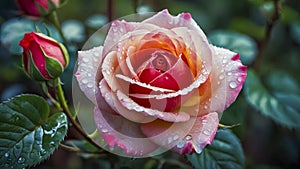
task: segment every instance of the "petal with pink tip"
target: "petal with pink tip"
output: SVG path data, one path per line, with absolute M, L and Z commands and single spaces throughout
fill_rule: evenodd
M 213 69 L 210 76 L 211 80 L 212 93 L 210 111 L 223 112 L 228 106 L 234 102 L 240 91 L 242 87 L 246 77 L 246 69 L 247 67 L 243 65 L 239 59 L 239 55 L 227 49 L 211 46 L 214 51 L 213 64 Z
M 130 98 L 123 93 L 119 91 L 117 91 L 117 97 L 120 102 L 121 102 L 122 106 L 126 107 L 129 110 L 135 110 L 133 111 L 144 113 L 145 115 L 149 115 L 155 117 L 156 117 L 165 121 L 172 122 L 182 122 L 187 121 L 190 119 L 190 115 L 184 112 L 163 112 L 155 109 L 147 108 L 144 107 L 136 103 Z
M 147 123 L 152 121 L 156 119 L 155 117 L 149 116 L 133 110 L 129 110 L 124 107 L 116 97 L 116 93 L 112 92 L 104 79 L 102 79 L 99 84 L 100 91 L 102 96 L 112 109 L 125 118 L 133 122 L 140 123 Z M 98 103 L 102 101 L 104 101 L 98 99 Z M 99 109 L 102 110 L 102 106 L 100 106 Z
M 100 79 L 102 75 L 98 73 L 97 75 L 97 72 L 98 68 L 101 64 L 103 47 L 101 45 L 100 47 L 96 47 L 92 49 L 85 51 L 79 51 L 78 54 L 78 66 L 77 71 L 75 74 L 75 78 L 76 76 L 80 88 L 89 99 L 94 103 L 96 103 L 95 92 L 98 90 L 97 85 L 97 79 Z
M 195 36 L 206 37 L 204 33 L 200 28 L 196 22 L 194 21 L 189 13 L 182 13 L 176 16 L 174 16 L 170 15 L 167 9 L 166 9 L 162 11 L 153 16 L 152 17 L 145 20 L 141 23 L 148 23 L 156 25 L 167 29 L 171 29 L 177 27 L 186 27 L 191 30 L 194 30 L 197 34 L 193 36 Z M 205 37 L 206 40 L 205 40 L 207 44 L 207 40 Z
M 181 154 L 190 154 L 194 152 L 201 153 L 201 152 L 207 144 L 211 144 L 216 133 L 218 126 L 219 122 L 218 117 L 218 113 L 213 112 L 204 116 L 198 117 L 192 117 L 188 122 L 182 123 L 169 123 L 162 121 L 156 121 L 149 123 L 141 125 L 142 132 L 151 139 L 157 144 L 168 148 L 173 147 L 172 149 L 177 152 Z
M 141 156 L 146 155 L 154 151 L 158 146 L 145 137 L 141 131 L 138 123 L 134 123 L 126 119 L 121 116 L 108 113 L 104 111 L 101 111 L 96 107 L 94 111 L 94 116 L 97 128 L 100 133 L 103 137 L 106 143 L 111 147 L 119 147 L 124 150 L 126 154 L 138 157 Z

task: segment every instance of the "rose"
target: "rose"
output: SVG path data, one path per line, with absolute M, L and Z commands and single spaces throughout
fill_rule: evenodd
M 52 6 L 58 7 L 60 2 L 60 0 L 24 0 L 16 0 L 17 5 L 20 9 L 20 10 L 24 12 L 24 14 L 35 17 L 39 17 L 46 14 L 51 10 L 49 7 L 50 6 L 51 8 L 51 4 L 49 4 L 49 2 L 52 3 Z
M 68 66 L 69 58 L 68 53 L 64 45 L 58 42 L 52 38 L 40 33 L 31 32 L 25 34 L 23 39 L 18 43 L 23 49 L 22 59 L 24 70 L 27 72 L 28 76 L 35 80 L 41 81 L 46 80 L 54 79 L 60 76 L 64 70 Z
M 133 156 L 144 156 L 156 154 L 159 146 L 170 148 L 179 153 L 183 154 L 196 152 L 200 153 L 206 145 L 211 143 L 218 127 L 219 117 L 224 110 L 235 100 L 243 85 L 246 75 L 246 66 L 243 66 L 239 59 L 239 55 L 226 49 L 216 47 L 209 44 L 205 35 L 193 19 L 189 13 L 182 13 L 175 17 L 170 15 L 166 9 L 141 22 L 114 21 L 109 30 L 103 46 L 98 47 L 85 51 L 80 51 L 78 57 L 78 68 L 75 75 L 80 88 L 89 99 L 95 104 L 94 117 L 96 125 L 105 142 L 111 147 L 118 147 L 124 150 L 126 154 Z

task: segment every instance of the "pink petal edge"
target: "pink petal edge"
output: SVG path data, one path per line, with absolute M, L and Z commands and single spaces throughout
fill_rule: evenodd
M 78 54 L 78 66 L 76 74 L 75 72 L 75 77 L 76 77 L 80 88 L 89 99 L 94 103 L 96 103 L 96 98 L 95 93 L 97 89 L 97 85 L 96 80 L 100 78 L 101 75 L 97 74 L 98 68 L 101 64 L 103 47 L 101 46 L 85 51 L 79 51 Z

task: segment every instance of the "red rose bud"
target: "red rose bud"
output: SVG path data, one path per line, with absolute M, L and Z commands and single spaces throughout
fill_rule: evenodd
M 51 9 L 58 7 L 59 5 L 60 0 L 16 0 L 17 5 L 24 14 L 35 17 L 39 17 L 43 15 L 45 15 L 49 13 Z
M 25 34 L 23 39 L 21 40 L 19 44 L 23 49 L 22 62 L 23 60 L 23 66 L 25 70 L 32 79 L 40 81 L 54 79 L 60 76 L 64 70 L 67 66 L 69 61 L 69 57 L 66 49 L 63 45 L 52 38 L 51 38 L 41 33 L 30 32 Z

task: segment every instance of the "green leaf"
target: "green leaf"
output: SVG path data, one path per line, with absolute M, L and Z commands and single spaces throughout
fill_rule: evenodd
M 201 154 L 197 154 L 195 153 L 191 155 L 187 155 L 187 158 L 192 164 L 196 169 L 235 169 L 240 168 L 240 169 L 244 168 L 245 158 L 241 145 L 238 139 L 230 130 L 226 129 L 221 129 L 217 131 L 215 138 L 211 145 L 210 145 L 205 148 Z
M 256 56 L 257 52 L 257 48 L 256 44 L 253 39 L 246 35 L 240 33 L 220 30 L 221 31 L 216 31 L 210 34 L 208 37 L 210 41 L 213 45 L 226 48 L 231 50 L 239 54 L 240 54 L 242 63 L 248 65 L 250 65 L 254 60 Z
M 35 165 L 39 163 L 43 160 L 49 157 L 58 146 L 65 136 L 67 131 L 67 117 L 62 113 L 56 113 L 49 117 L 49 107 L 47 103 L 43 98 L 39 96 L 26 94 L 17 96 L 8 101 L 4 102 L 0 104 L 0 168 L 23 168 Z
M 244 90 L 246 97 L 247 101 L 264 115 L 270 118 L 277 123 L 284 126 L 291 128 L 300 127 L 300 115 L 299 111 L 295 108 L 287 104 L 281 100 L 270 94 L 267 90 L 263 85 L 253 70 L 248 70 L 247 77 Z M 290 98 L 285 97 L 285 101 L 288 102 Z

